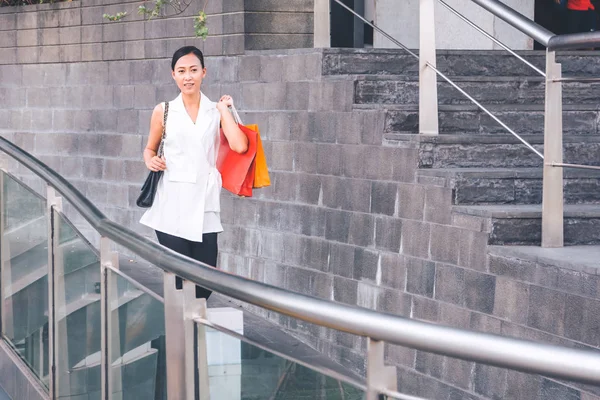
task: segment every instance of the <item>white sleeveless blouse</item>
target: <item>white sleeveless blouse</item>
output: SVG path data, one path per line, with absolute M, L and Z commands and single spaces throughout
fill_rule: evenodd
M 153 204 L 140 219 L 141 223 L 155 230 L 192 241 L 201 242 L 203 233 L 221 232 L 223 230 L 220 219 L 220 194 L 222 183 L 220 174 L 216 167 L 216 160 L 218 153 L 220 112 L 216 109 L 216 105 L 201 92 L 201 101 L 196 123 L 194 123 L 185 108 L 181 94 L 170 102 L 166 124 L 166 137 L 164 145 L 164 154 L 167 167 L 159 183 Z

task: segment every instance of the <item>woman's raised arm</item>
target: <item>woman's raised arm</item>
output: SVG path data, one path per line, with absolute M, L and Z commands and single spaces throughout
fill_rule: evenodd
M 219 110 L 221 117 L 221 124 L 223 131 L 231 149 L 232 150 L 237 153 L 245 153 L 248 149 L 248 139 L 238 126 L 231 113 L 229 112 L 228 107 L 234 105 L 231 96 L 223 95 L 217 104 L 217 109 Z

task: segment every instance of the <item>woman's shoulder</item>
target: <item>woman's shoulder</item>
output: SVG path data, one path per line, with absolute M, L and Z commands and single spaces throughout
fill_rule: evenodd
M 152 113 L 152 117 L 155 118 L 160 117 L 162 120 L 165 110 L 165 104 L 163 101 L 155 106 Z
M 206 107 L 206 110 L 216 110 L 216 107 L 217 103 L 213 101 L 203 93 L 201 91 L 201 107 Z

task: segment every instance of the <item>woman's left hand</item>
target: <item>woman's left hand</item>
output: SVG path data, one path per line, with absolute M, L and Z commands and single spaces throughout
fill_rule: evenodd
M 233 105 L 233 100 L 231 96 L 227 95 L 223 95 L 217 104 L 217 108 L 221 111 L 222 111 Z

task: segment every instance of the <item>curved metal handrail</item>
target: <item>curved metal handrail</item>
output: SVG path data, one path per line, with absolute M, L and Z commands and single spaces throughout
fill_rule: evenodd
M 4 138 L 0 136 L 0 149 L 27 167 L 61 194 L 99 233 L 130 250 L 159 267 L 194 283 L 242 301 L 289 316 L 322 326 L 395 344 L 444 355 L 527 372 L 535 373 L 587 383 L 600 384 L 600 352 L 562 347 L 437 325 L 317 298 L 289 291 L 215 269 L 165 248 L 110 220 L 63 177 L 30 154 Z
M 550 31 L 503 3 L 497 0 L 470 0 L 483 8 L 512 26 L 545 46 L 550 50 L 560 50 L 575 49 L 595 47 L 600 45 L 600 32 L 591 32 L 572 34 L 565 34 L 557 35 Z
M 506 22 L 518 30 L 532 38 L 545 46 L 548 46 L 550 39 L 555 36 L 555 34 L 503 3 L 497 0 L 470 0 Z
M 544 159 L 544 155 L 534 147 L 521 136 L 508 126 L 487 108 L 448 77 L 440 71 L 435 66 L 428 62 L 427 67 L 432 69 L 433 71 L 457 90 L 480 109 L 484 112 L 516 138 L 535 154 L 542 159 Z M 410 50 L 403 44 L 359 14 L 340 0 L 332 0 L 336 3 L 341 6 L 368 25 L 414 57 L 418 59 L 418 55 Z M 544 76 L 546 75 L 536 67 L 519 56 L 516 53 L 509 49 L 510 52 L 523 62 L 531 67 Z M 482 33 L 486 33 L 482 29 L 477 26 L 467 19 L 462 18 Z M 460 15 L 457 11 L 441 0 L 438 0 L 451 11 Z M 521 17 L 526 18 L 522 14 Z
M 570 34 L 556 35 L 551 38 L 547 46 L 551 50 L 564 50 L 582 48 L 588 48 L 597 47 L 600 43 L 600 31 L 596 31 L 594 32 L 590 32 Z
M 470 26 L 489 39 L 498 45 L 525 64 L 535 71 L 541 76 L 546 77 L 545 71 L 544 72 L 520 55 L 518 54 L 492 35 L 487 32 L 447 3 L 443 0 L 438 0 L 438 2 L 451 12 Z

